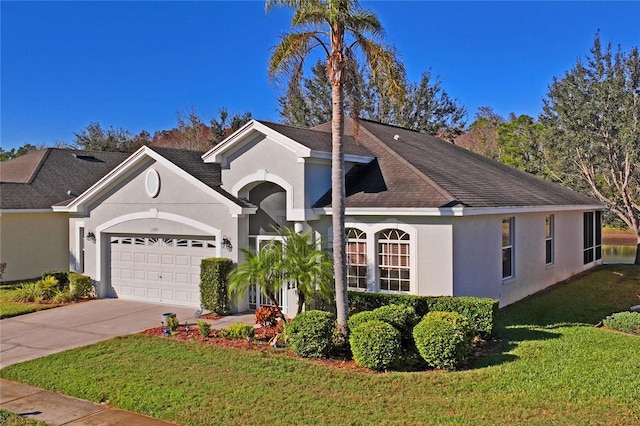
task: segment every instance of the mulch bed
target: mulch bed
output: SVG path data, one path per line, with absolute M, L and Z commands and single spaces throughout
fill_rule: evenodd
M 187 326 L 179 325 L 175 333 L 168 336 L 165 333 L 165 327 L 157 327 L 145 330 L 140 333 L 143 334 L 163 338 L 185 341 L 197 341 L 203 344 L 227 348 L 242 350 L 250 350 L 275 353 L 297 359 L 308 361 L 318 365 L 322 365 L 327 367 L 367 373 L 375 373 L 375 372 L 359 366 L 351 359 L 325 358 L 316 359 L 300 357 L 289 350 L 281 348 L 275 348 L 269 345 L 269 341 L 275 335 L 275 330 L 271 328 L 257 327 L 255 338 L 251 340 L 216 337 L 221 330 L 211 329 L 209 338 L 205 338 L 200 335 L 197 326 Z

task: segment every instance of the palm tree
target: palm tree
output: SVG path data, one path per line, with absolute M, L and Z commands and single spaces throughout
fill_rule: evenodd
M 283 285 L 280 264 L 283 256 L 282 245 L 272 242 L 261 247 L 257 252 L 253 250 L 243 248 L 239 249 L 244 256 L 244 262 L 239 264 L 229 275 L 228 280 L 228 295 L 236 300 L 244 295 L 251 285 L 257 285 L 264 296 L 266 296 L 276 309 L 281 319 L 286 323 L 287 321 L 278 304 L 276 295 L 279 293 Z
M 293 9 L 292 28 L 300 31 L 284 35 L 274 50 L 269 65 L 269 76 L 287 75 L 291 85 L 299 84 L 304 70 L 304 62 L 314 48 L 320 47 L 327 60 L 327 76 L 331 84 L 332 98 L 332 197 L 333 247 L 337 317 L 338 327 L 343 334 L 347 335 L 348 305 L 346 279 L 345 226 L 345 193 L 343 140 L 344 136 L 344 90 L 353 75 L 358 72 L 357 54 L 359 50 L 371 71 L 373 81 L 380 81 L 381 93 L 401 99 L 404 95 L 402 80 L 403 68 L 392 49 L 374 40 L 383 34 L 382 26 L 374 13 L 360 8 L 357 0 L 266 0 L 266 10 L 269 11 L 278 6 L 285 6 Z
M 296 233 L 293 229 L 285 227 L 277 232 L 284 238 L 283 257 L 280 266 L 283 279 L 295 285 L 298 298 L 297 314 L 301 313 L 306 301 L 318 292 L 326 299 L 330 300 L 332 290 L 330 285 L 333 275 L 333 263 L 325 251 L 318 248 L 319 242 L 313 239 L 312 232 L 302 233 Z

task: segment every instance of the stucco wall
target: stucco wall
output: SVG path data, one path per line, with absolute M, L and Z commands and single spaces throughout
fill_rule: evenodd
M 236 239 L 238 232 L 237 224 L 238 218 L 231 214 L 228 201 L 221 196 L 212 194 L 213 190 L 197 187 L 192 180 L 174 172 L 172 168 L 167 167 L 160 163 L 151 161 L 130 173 L 87 207 L 85 215 L 77 215 L 71 218 L 69 228 L 72 260 L 80 250 L 78 230 L 82 225 L 85 235 L 90 231 L 96 234 L 96 242 L 84 241 L 85 273 L 97 281 L 108 280 L 109 260 L 109 234 L 170 235 L 193 236 L 215 236 L 220 256 L 237 261 L 237 256 L 239 243 Z M 146 171 L 153 167 L 160 175 L 161 188 L 159 194 L 153 198 L 147 194 L 145 183 Z M 227 236 L 233 246 L 231 250 L 220 247 L 222 236 Z
M 500 298 L 500 306 L 506 306 L 527 296 L 535 293 L 587 269 L 593 265 L 583 265 L 582 258 L 583 240 L 582 217 L 583 212 L 553 212 L 555 225 L 554 236 L 555 260 L 552 265 L 545 265 L 545 213 L 520 215 L 516 215 L 516 244 L 515 248 L 516 264 L 515 277 L 503 283 Z
M 0 217 L 0 261 L 8 263 L 2 281 L 24 280 L 41 276 L 43 272 L 53 270 L 66 270 L 68 266 L 69 248 L 67 228 L 68 224 L 68 217 L 66 213 L 3 213 Z

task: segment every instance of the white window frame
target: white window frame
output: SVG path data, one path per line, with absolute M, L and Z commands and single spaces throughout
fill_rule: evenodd
M 551 266 L 555 264 L 555 214 L 549 214 L 545 216 L 545 258 L 546 266 Z
M 509 281 L 515 278 L 516 273 L 515 268 L 515 217 L 510 217 L 502 220 L 501 232 L 502 240 L 502 278 L 503 282 Z M 505 251 L 508 251 L 510 256 L 509 263 L 510 273 L 509 275 L 505 275 Z M 508 239 L 506 242 L 504 238 L 505 236 L 504 229 L 506 223 L 508 226 Z
M 347 287 L 349 290 L 360 291 L 366 291 L 369 287 L 369 263 L 368 259 L 370 258 L 368 251 L 367 233 L 362 230 L 355 227 L 346 227 L 346 247 L 347 271 Z M 364 263 L 360 262 L 354 263 L 350 262 L 350 255 L 360 258 L 364 253 Z M 350 273 L 353 266 L 357 270 L 362 270 L 364 267 L 364 275 L 356 273 L 355 275 Z M 352 278 L 356 282 L 355 286 L 351 285 Z M 356 247 L 356 251 L 350 251 L 354 246 Z M 364 251 L 359 250 L 364 244 Z M 364 280 L 364 286 L 360 283 Z M 354 236 L 348 235 L 353 232 Z
M 394 228 L 387 228 L 376 232 L 376 254 L 378 278 L 378 286 L 381 292 L 390 292 L 411 293 L 411 237 L 407 232 Z M 398 285 L 397 289 L 390 289 L 393 281 L 397 281 Z M 383 271 L 387 271 L 387 277 L 383 278 Z M 398 249 L 388 250 L 396 245 Z M 393 272 L 397 272 L 397 276 L 392 276 Z M 383 282 L 388 284 L 383 289 Z M 403 284 L 406 284 L 406 289 L 403 289 Z M 404 276 L 406 272 L 407 277 Z

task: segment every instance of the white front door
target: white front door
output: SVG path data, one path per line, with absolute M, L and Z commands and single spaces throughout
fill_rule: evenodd
M 257 310 L 261 306 L 272 306 L 272 302 L 264 296 L 260 290 L 259 285 L 252 285 L 249 289 L 249 309 Z M 261 249 L 269 244 L 284 244 L 284 238 L 279 236 L 260 235 L 255 237 L 256 239 L 256 251 L 260 251 Z M 285 284 L 276 296 L 278 304 L 283 313 L 287 314 L 287 285 Z

